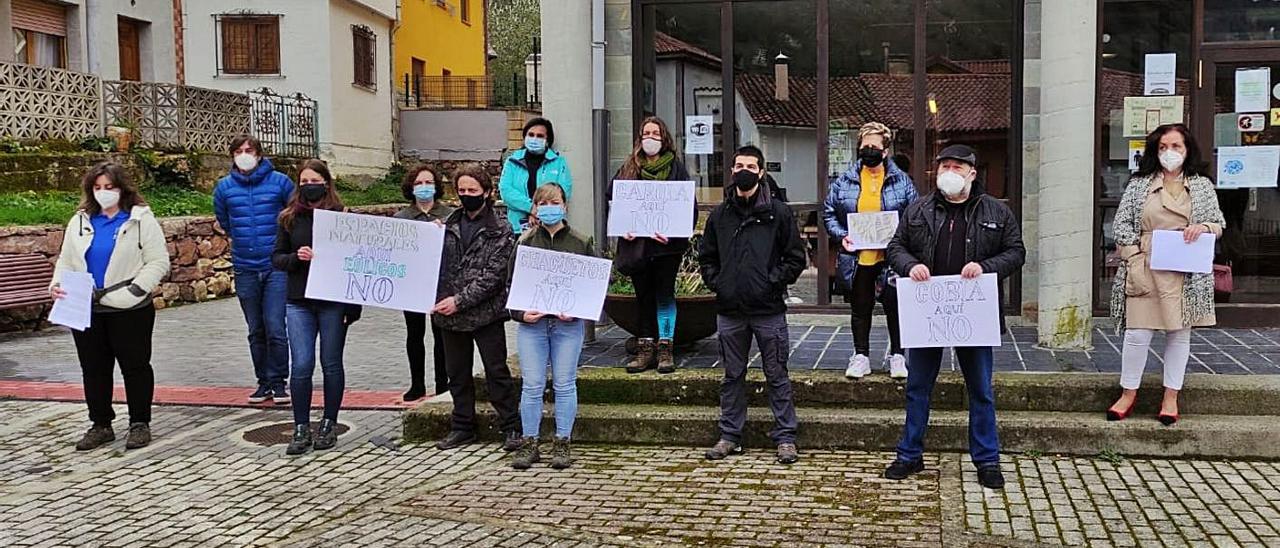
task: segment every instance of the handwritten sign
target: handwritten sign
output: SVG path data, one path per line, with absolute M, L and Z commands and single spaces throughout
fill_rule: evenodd
M 854 249 L 885 249 L 897 230 L 899 222 L 899 214 L 893 210 L 888 212 L 849 213 L 847 217 L 847 223 L 850 240 L 852 240 Z
M 622 236 L 630 232 L 637 236 L 648 237 L 658 233 L 668 237 L 689 237 L 694 233 L 695 183 L 691 181 L 634 181 L 620 180 L 614 182 L 613 195 L 608 221 L 608 236 Z
M 908 277 L 897 278 L 899 301 L 899 317 L 903 348 L 969 347 L 996 347 L 1001 346 L 997 275 L 992 272 L 973 279 L 964 279 L 960 276 L 936 276 L 925 282 L 915 282 Z
M 596 320 L 600 318 L 608 288 L 612 264 L 610 260 L 548 250 L 521 245 L 517 249 L 511 287 L 506 305 L 507 309 L 539 312 L 549 314 L 558 314 L 581 319 Z
M 318 210 L 314 212 L 313 235 L 313 258 L 309 273 L 305 296 L 310 299 L 356 304 L 424 313 L 429 313 L 435 302 L 444 238 L 444 229 L 436 224 L 395 218 Z

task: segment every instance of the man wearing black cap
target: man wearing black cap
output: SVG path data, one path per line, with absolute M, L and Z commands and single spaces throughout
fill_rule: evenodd
M 976 154 L 970 147 L 957 144 L 946 147 L 937 157 L 937 191 L 919 199 L 907 208 L 898 229 L 887 250 L 889 262 L 898 274 L 922 283 L 932 276 L 959 275 L 969 279 L 994 271 L 1002 281 L 1019 269 L 1025 261 L 1025 250 L 1018 221 L 1006 205 L 985 193 L 981 185 L 976 183 Z M 999 450 L 992 383 L 993 351 L 991 347 L 955 348 L 968 392 L 970 453 L 980 482 L 986 488 L 1002 489 L 1005 483 L 999 467 Z M 930 400 L 943 355 L 943 348 L 913 348 L 908 351 L 908 377 L 906 389 L 906 422 L 895 460 L 885 472 L 886 478 L 900 480 L 923 470 L 923 440 L 928 420 Z

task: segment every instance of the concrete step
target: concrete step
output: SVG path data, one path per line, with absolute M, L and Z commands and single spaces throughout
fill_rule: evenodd
M 718 406 L 720 384 L 724 372 L 719 369 L 687 369 L 666 376 L 654 373 L 628 374 L 620 368 L 582 368 L 579 372 L 579 400 L 581 404 Z M 1025 411 L 1101 413 L 1119 397 L 1118 374 L 1064 373 L 997 373 L 994 378 L 997 409 L 1004 411 Z M 1280 415 L 1280 376 L 1238 375 L 1189 375 L 1180 400 L 1180 412 L 1192 415 Z M 797 408 L 871 408 L 893 410 L 903 408 L 905 381 L 892 380 L 886 374 L 878 373 L 859 380 L 846 379 L 841 373 L 828 371 L 794 371 L 790 373 Z M 967 395 L 961 374 L 948 372 L 940 375 L 933 396 L 933 408 L 937 410 L 966 410 Z M 1152 375 L 1144 379 L 1135 413 L 1154 415 L 1158 411 L 1163 392 L 1159 376 Z M 761 370 L 751 370 L 748 375 L 749 405 L 767 406 L 766 383 Z M 484 382 L 477 379 L 477 390 L 483 394 Z M 552 401 L 549 389 L 546 401 Z
M 1172 427 L 1164 427 L 1147 413 L 1118 422 L 1107 422 L 1102 412 L 1082 413 L 1015 411 L 998 414 L 1003 451 L 1078 455 L 1117 454 L 1127 456 L 1280 459 L 1280 422 L 1269 416 L 1190 415 Z M 580 404 L 574 431 L 575 441 L 583 443 L 618 444 L 648 444 L 708 447 L 718 439 L 718 408 L 702 406 L 620 405 Z M 825 409 L 799 408 L 799 447 L 804 448 L 830 448 L 893 451 L 901 434 L 904 411 L 883 409 Z M 451 408 L 448 403 L 423 404 L 404 415 L 404 438 L 409 442 L 431 443 L 448 433 Z M 967 412 L 945 410 L 933 412 L 925 447 L 931 451 L 967 451 Z M 751 448 L 771 448 L 767 433 L 774 423 L 768 409 L 750 409 L 744 444 Z M 486 409 L 478 415 L 481 439 L 498 440 L 492 409 Z M 542 431 L 547 440 L 554 427 L 549 405 L 544 411 Z

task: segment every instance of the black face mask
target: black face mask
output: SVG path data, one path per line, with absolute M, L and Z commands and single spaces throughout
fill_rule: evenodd
M 481 195 L 460 195 L 459 198 L 464 209 L 469 212 L 476 212 L 483 208 L 487 200 L 485 196 Z
M 307 184 L 300 186 L 300 195 L 303 200 L 308 203 L 313 203 L 322 200 L 328 193 L 327 185 L 323 184 Z
M 748 192 L 758 184 L 760 180 L 760 176 L 757 174 L 747 170 L 743 170 L 733 174 L 733 182 L 737 189 L 743 192 Z
M 882 150 L 871 147 L 864 147 L 859 150 L 859 158 L 864 166 L 874 168 L 882 164 L 884 160 L 884 151 Z

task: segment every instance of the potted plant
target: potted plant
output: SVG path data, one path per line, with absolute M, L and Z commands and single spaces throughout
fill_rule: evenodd
M 703 283 L 697 259 L 697 251 L 702 235 L 696 232 L 690 239 L 690 246 L 683 256 L 676 278 L 676 293 L 677 317 L 674 343 L 677 347 L 686 346 L 716 333 L 716 310 L 715 297 Z M 616 325 L 634 335 L 637 330 L 638 306 L 631 280 L 615 270 L 612 275 L 609 290 L 605 303 L 605 311 Z M 635 339 L 633 335 L 626 343 L 628 352 L 634 353 Z
M 133 121 L 117 119 L 106 128 L 106 133 L 107 137 L 114 141 L 116 152 L 129 152 L 132 140 L 132 135 L 135 131 L 137 126 Z

